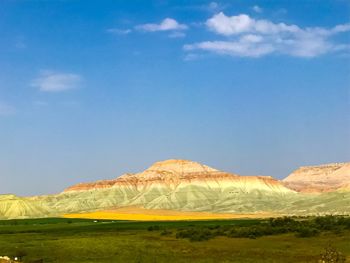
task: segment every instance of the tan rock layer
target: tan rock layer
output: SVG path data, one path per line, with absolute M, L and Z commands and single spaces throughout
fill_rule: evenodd
M 341 190 L 350 190 L 350 163 L 332 163 L 334 164 L 329 164 L 317 166 L 302 167 L 296 170 L 283 180 L 283 184 L 287 187 L 299 192 L 329 192 Z

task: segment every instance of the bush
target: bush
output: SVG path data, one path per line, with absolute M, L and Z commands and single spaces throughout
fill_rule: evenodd
M 296 236 L 299 237 L 305 238 L 308 237 L 313 237 L 319 235 L 320 231 L 318 229 L 314 228 L 306 227 L 305 226 L 300 228 L 297 231 Z
M 346 260 L 345 256 L 330 245 L 328 245 L 320 256 L 319 262 L 322 263 L 344 263 Z
M 251 238 L 255 238 L 263 236 L 274 235 L 278 234 L 287 233 L 288 231 L 289 230 L 283 227 L 273 227 L 268 224 L 263 224 L 259 225 L 246 227 L 240 227 L 231 229 L 227 234 L 228 237 Z
M 206 229 L 190 229 L 188 230 L 183 230 L 179 232 L 176 234 L 176 238 L 186 238 L 190 240 L 191 241 L 203 241 L 208 240 L 214 237 L 210 230 Z
M 146 229 L 149 231 L 155 231 L 160 230 L 160 227 L 157 225 L 153 226 L 151 226 Z
M 213 226 L 212 226 L 207 227 L 211 230 L 219 229 L 221 227 L 219 225 L 215 225 Z
M 166 229 L 164 230 L 159 234 L 163 236 L 168 236 L 172 234 L 172 231 L 166 230 Z
M 280 217 L 278 218 L 270 218 L 269 221 L 270 226 L 275 227 L 293 227 L 299 223 L 293 219 L 289 217 Z
M 264 236 L 275 235 L 289 233 L 295 233 L 297 237 L 314 237 L 325 231 L 331 231 L 339 235 L 343 233 L 345 229 L 350 228 L 350 218 L 337 216 L 328 216 L 324 217 L 319 217 L 311 219 L 300 218 L 298 221 L 290 217 L 272 218 L 267 221 L 260 221 L 254 224 L 246 226 L 240 225 L 222 225 L 224 226 L 217 225 L 202 227 L 194 226 L 190 228 L 181 228 L 177 230 L 176 238 L 187 238 L 193 241 L 200 241 L 209 239 L 218 236 L 225 236 L 233 238 L 251 238 L 253 239 Z
M 325 216 L 323 217 L 318 217 L 313 220 L 313 222 L 319 230 L 324 230 L 328 231 L 334 229 L 334 227 L 335 227 L 342 223 L 337 217 L 333 216 Z

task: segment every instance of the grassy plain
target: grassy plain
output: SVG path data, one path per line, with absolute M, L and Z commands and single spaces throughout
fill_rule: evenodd
M 201 221 L 149 222 L 113 221 L 103 220 L 97 221 L 88 219 L 53 219 L 18 220 L 0 221 L 0 255 L 15 256 L 19 254 L 24 255 L 24 262 L 34 262 L 41 259 L 45 262 L 109 262 L 215 262 L 316 262 L 323 249 L 330 243 L 350 259 L 350 231 L 345 230 L 340 233 L 330 231 L 322 232 L 317 237 L 301 238 L 291 233 L 259 237 L 255 239 L 245 238 L 233 238 L 221 236 L 215 237 L 205 241 L 193 242 L 185 238 L 175 238 L 178 230 L 224 227 L 247 227 L 259 225 L 263 220 L 246 219 Z

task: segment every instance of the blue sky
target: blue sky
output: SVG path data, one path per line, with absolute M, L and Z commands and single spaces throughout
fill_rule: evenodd
M 298 166 L 350 160 L 350 86 L 349 69 L 350 3 L 344 0 L 282 1 L 164 1 L 82 1 L 76 0 L 54 1 L 18 1 L 3 0 L 0 5 L 0 193 L 13 193 L 24 195 L 58 192 L 74 183 L 115 177 L 126 172 L 139 172 L 156 161 L 172 158 L 192 159 L 220 169 L 245 175 L 269 175 L 282 179 Z

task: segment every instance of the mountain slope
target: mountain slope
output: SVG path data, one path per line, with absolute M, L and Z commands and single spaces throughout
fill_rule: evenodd
M 317 166 L 313 166 L 301 167 L 293 172 L 288 177 L 283 180 L 284 185 L 290 188 L 299 192 L 330 192 L 340 190 L 350 190 L 350 163 L 335 163 L 333 164 L 329 164 Z

